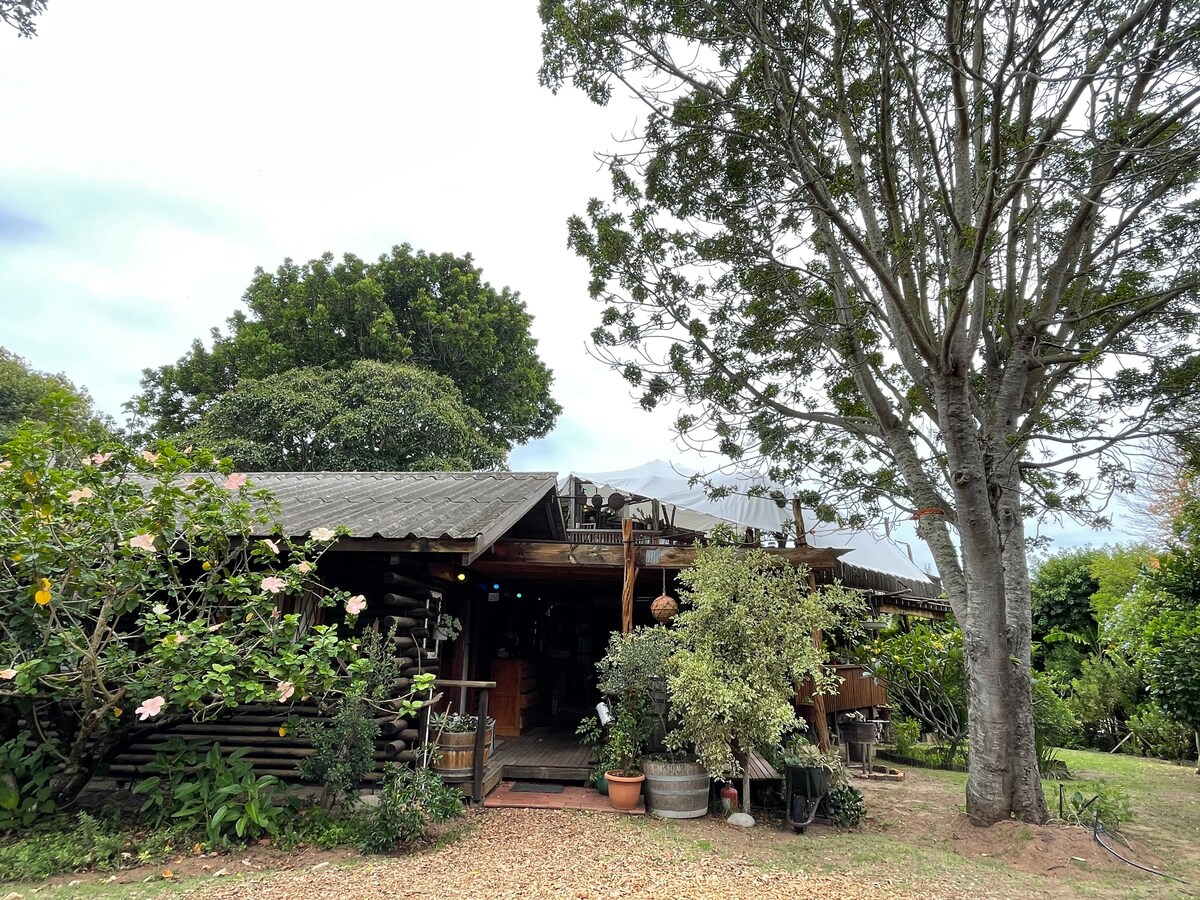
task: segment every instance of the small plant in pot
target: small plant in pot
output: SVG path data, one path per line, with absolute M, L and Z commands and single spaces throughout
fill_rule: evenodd
M 608 793 L 611 805 L 616 809 L 628 810 L 636 807 L 645 777 L 638 764 L 649 733 L 649 718 L 645 709 L 646 699 L 630 696 L 621 699 L 614 707 L 612 718 L 607 726 L 602 752 L 602 761 L 606 767 L 604 773 L 608 786 Z

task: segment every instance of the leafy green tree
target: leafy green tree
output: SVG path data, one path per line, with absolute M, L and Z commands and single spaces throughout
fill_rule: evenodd
M 610 157 L 614 201 L 594 200 L 569 226 L 569 242 L 591 267 L 591 292 L 607 305 L 592 342 L 639 389 L 644 406 L 681 400 L 680 431 L 784 482 L 822 486 L 799 496 L 865 514 L 890 504 L 916 516 L 963 632 L 970 710 L 967 812 L 976 823 L 1049 818 L 1035 760 L 1026 516 L 1051 510 L 1103 522 L 1092 500 L 1129 485 L 1119 452 L 1122 442 L 1193 427 L 1197 419 L 1199 208 L 1193 200 L 1200 173 L 1200 80 L 1194 48 L 1200 8 L 1152 0 L 1120 10 L 1095 0 L 1032 0 L 1020 4 L 823 2 L 543 0 L 543 83 L 556 90 L 569 81 L 603 104 L 618 85 L 645 102 L 644 128 Z M 1100 490 L 1074 464 L 1097 455 Z
M 16 29 L 21 37 L 33 37 L 36 33 L 36 26 L 35 17 L 46 10 L 47 0 L 0 0 L 0 20 Z
M 864 608 L 858 594 L 835 585 L 811 593 L 803 567 L 795 568 L 758 549 L 741 553 L 732 546 L 711 546 L 698 549 L 694 567 L 681 572 L 683 610 L 671 623 L 679 648 L 672 658 L 669 686 L 673 714 L 681 724 L 667 736 L 667 746 L 677 750 L 695 750 L 698 760 L 715 779 L 743 773 L 743 802 L 749 807 L 747 756 L 751 750 L 776 748 L 786 733 L 800 727 L 794 707 L 796 685 L 810 678 L 818 691 L 831 691 L 835 685 L 827 669 L 824 649 L 813 644 L 813 632 L 844 628 Z
M 145 420 L 152 436 L 175 436 L 198 424 L 207 410 L 242 379 L 261 380 L 297 368 L 347 369 L 357 360 L 372 360 L 427 368 L 453 379 L 467 403 L 481 414 L 484 441 L 505 449 L 548 433 L 561 409 L 550 395 L 552 375 L 537 355 L 537 344 L 530 332 L 532 318 L 517 295 L 506 288 L 495 290 L 468 256 L 430 255 L 403 244 L 370 263 L 347 253 L 337 264 L 330 253 L 300 266 L 287 259 L 274 274 L 258 269 L 243 298 L 249 312 L 238 311 L 227 321 L 228 331 L 212 330 L 210 349 L 197 339 L 188 353 L 172 364 L 143 372 L 143 392 L 129 407 Z
M 337 625 L 316 625 L 299 612 L 284 612 L 279 601 L 295 599 L 297 608 L 346 604 L 347 616 L 359 608 L 357 599 L 324 588 L 315 576 L 315 562 L 335 537 L 335 529 L 315 529 L 305 541 L 254 538 L 272 530 L 270 496 L 247 485 L 245 474 L 214 470 L 210 453 L 179 451 L 166 442 L 138 453 L 112 443 L 102 448 L 60 421 L 24 424 L 0 450 L 0 740 L 16 737 L 17 722 L 25 722 L 50 770 L 50 798 L 59 803 L 74 798 L 100 763 L 139 728 L 220 716 L 247 702 L 282 702 L 314 692 L 347 690 L 367 676 L 364 661 L 351 662 L 348 675 L 337 660 L 354 660 L 353 647 L 339 636 Z M 397 705 L 411 712 L 412 697 L 396 698 Z
M 1068 682 L 1079 674 L 1083 658 L 1098 651 L 1098 626 L 1094 615 L 1092 597 L 1100 587 L 1091 570 L 1102 553 L 1094 550 L 1075 550 L 1052 556 L 1039 567 L 1031 582 L 1032 640 L 1038 644 L 1033 654 L 1045 671 L 1053 674 L 1062 682 Z
M 77 387 L 62 375 L 52 375 L 35 370 L 22 358 L 0 346 L 0 443 L 7 439 L 16 429 L 18 424 L 27 419 L 45 422 L 52 413 L 60 416 L 67 415 L 72 419 L 74 427 L 87 431 L 93 438 L 100 439 L 112 436 L 112 423 L 108 418 L 97 413 L 86 390 Z
M 205 411 L 199 423 L 181 438 L 233 459 L 238 468 L 248 471 L 468 470 L 498 468 L 506 458 L 503 449 L 488 444 L 482 436 L 486 429 L 481 415 L 465 403 L 451 379 L 427 370 L 370 361 L 354 361 L 345 369 L 296 368 L 260 379 L 243 378 Z
M 1150 694 L 1167 715 L 1200 734 L 1200 494 L 1193 489 L 1185 495 L 1175 525 L 1175 539 L 1169 552 L 1156 568 L 1152 568 L 1147 580 L 1154 589 L 1159 609 L 1146 628 L 1139 655 Z

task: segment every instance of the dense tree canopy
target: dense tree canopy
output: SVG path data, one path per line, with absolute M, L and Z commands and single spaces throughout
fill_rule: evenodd
M 592 266 L 592 293 L 607 304 L 593 342 L 641 391 L 644 405 L 683 400 L 680 430 L 782 480 L 815 484 L 866 511 L 890 503 L 917 517 L 963 631 L 970 708 L 967 810 L 975 822 L 1047 818 L 1033 736 L 1026 517 L 1062 509 L 1099 523 L 1098 491 L 1075 464 L 1091 454 L 1108 489 L 1128 486 L 1117 451 L 1125 441 L 1192 427 L 1196 420 L 1200 208 L 1194 201 L 1200 170 L 1200 77 L 1194 52 L 1200 9 L 1163 0 L 1120 6 L 1097 0 L 843 2 L 543 0 L 543 82 L 555 90 L 570 81 L 601 103 L 621 84 L 646 104 L 645 128 L 611 157 L 614 202 L 595 201 L 570 224 L 569 241 Z
M 243 378 L 205 411 L 198 425 L 185 433 L 185 439 L 232 458 L 237 468 L 248 471 L 393 470 L 466 470 L 496 468 L 504 461 L 504 449 L 486 444 L 482 416 L 466 404 L 451 379 L 423 369 L 368 361 L 355 361 L 346 369 L 295 368 L 262 379 Z
M 96 413 L 86 390 L 77 387 L 63 376 L 36 371 L 22 358 L 0 346 L 0 443 L 8 439 L 24 419 L 47 422 L 54 409 L 59 416 L 66 415 L 72 427 L 83 429 L 95 440 L 110 435 L 112 423 L 105 417 Z M 64 410 L 61 402 L 64 398 L 71 401 Z
M 144 372 L 142 393 L 131 405 L 146 420 L 151 435 L 174 436 L 199 423 L 204 412 L 241 379 L 262 379 L 298 368 L 345 369 L 359 359 L 423 367 L 452 378 L 468 404 L 478 411 L 485 441 L 505 449 L 548 433 L 561 407 L 550 397 L 551 373 L 541 361 L 530 328 L 532 319 L 519 297 L 507 288 L 493 289 L 469 257 L 415 252 L 406 244 L 370 263 L 347 254 L 336 264 L 332 253 L 299 266 L 288 259 L 274 274 L 258 269 L 243 298 L 249 312 L 239 311 L 227 321 L 228 332 L 211 331 L 211 349 L 198 340 L 177 362 Z

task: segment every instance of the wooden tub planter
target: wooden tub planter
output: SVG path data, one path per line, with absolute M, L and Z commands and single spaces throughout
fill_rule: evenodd
M 645 790 L 647 811 L 664 818 L 695 818 L 707 815 L 709 806 L 710 780 L 706 770 L 696 761 L 658 761 L 645 757 L 640 764 L 645 777 Z
M 444 778 L 459 780 L 472 778 L 474 766 L 476 737 L 476 730 L 467 732 L 444 732 L 437 737 L 435 742 L 436 756 L 430 768 Z M 495 726 L 494 721 L 489 723 L 484 739 L 484 760 L 489 759 L 493 747 Z

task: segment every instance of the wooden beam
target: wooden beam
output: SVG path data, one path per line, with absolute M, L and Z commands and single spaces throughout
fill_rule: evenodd
M 520 563 L 531 566 L 606 567 L 621 570 L 625 565 L 625 549 L 623 545 L 557 542 L 502 540 L 493 545 L 490 551 L 480 556 L 475 567 L 500 563 Z M 678 569 L 691 567 L 695 561 L 695 549 L 691 547 L 633 544 L 635 563 L 638 567 Z M 770 555 L 796 565 L 802 563 L 812 568 L 831 569 L 849 549 L 809 547 L 766 550 Z

